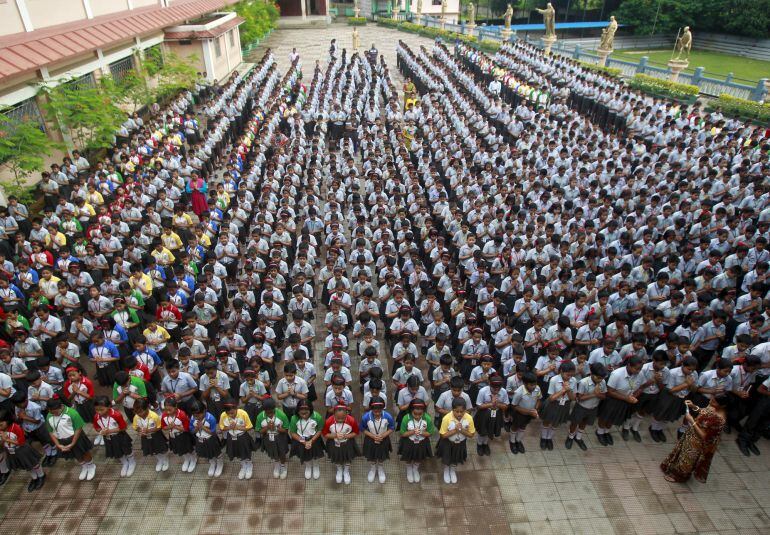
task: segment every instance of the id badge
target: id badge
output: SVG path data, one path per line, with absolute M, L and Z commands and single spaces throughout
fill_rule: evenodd
M 479 362 L 475 359 L 471 359 L 473 360 L 471 362 L 473 366 L 476 366 L 478 363 Z
M 565 396 L 562 396 L 559 401 L 559 405 L 562 406 L 566 404 L 568 400 L 569 399 Z
M 496 418 L 497 413 L 497 409 L 491 409 L 490 412 L 490 417 L 492 418 Z
M 272 442 L 274 442 L 276 438 L 276 433 L 274 432 L 270 432 L 269 430 L 268 435 L 268 440 Z

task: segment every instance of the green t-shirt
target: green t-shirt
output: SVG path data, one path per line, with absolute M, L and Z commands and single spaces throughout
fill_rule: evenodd
M 289 426 L 289 430 L 291 433 L 300 435 L 304 438 L 308 439 L 313 437 L 317 433 L 323 429 L 324 425 L 324 420 L 318 412 L 314 411 L 308 420 L 303 420 L 297 415 L 292 416 Z
M 414 424 L 410 425 L 414 420 L 411 414 L 407 414 L 402 420 L 400 428 L 400 433 L 404 433 L 410 431 L 414 429 Z M 423 414 L 422 419 L 425 423 L 425 429 L 431 434 L 435 433 L 435 428 L 432 419 L 427 412 Z
M 276 409 L 274 419 L 275 417 L 275 424 L 277 428 L 282 428 L 288 430 L 290 425 L 289 420 L 286 414 L 280 409 Z M 262 429 L 267 427 L 267 422 L 268 418 L 265 411 L 261 411 L 257 417 L 256 423 L 254 427 L 256 430 L 261 432 Z
M 129 381 L 129 389 L 133 389 L 140 397 L 147 398 L 147 391 L 145 382 L 142 378 L 132 375 L 131 374 Z M 114 383 L 113 388 L 113 399 L 117 399 L 122 392 L 122 388 L 116 383 Z
M 46 418 L 46 423 L 48 431 L 59 439 L 67 439 L 72 437 L 76 431 L 84 426 L 84 422 L 82 418 L 74 408 L 68 407 L 64 407 L 60 416 L 49 413 Z

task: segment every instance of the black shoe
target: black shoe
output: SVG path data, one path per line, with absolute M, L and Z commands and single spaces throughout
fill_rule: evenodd
M 739 449 L 743 455 L 749 457 L 751 454 L 748 447 L 747 448 L 747 444 L 739 439 L 735 439 Z
M 730 424 L 728 424 L 724 426 L 723 430 L 725 434 L 731 434 L 732 430 L 732 428 Z
M 41 464 L 42 467 L 48 467 L 50 460 L 49 462 L 50 457 L 49 456 L 45 456 L 42 461 Z
M 643 442 L 640 434 L 638 431 L 632 429 L 631 432 L 632 435 L 634 440 L 639 443 Z
M 509 445 L 510 451 L 514 454 L 518 454 L 518 447 L 516 442 L 510 442 L 509 440 Z
M 491 456 L 491 447 L 489 444 L 485 444 L 485 451 L 487 456 Z
M 565 448 L 569 450 L 570 449 L 572 448 L 574 440 L 574 438 L 568 437 L 565 442 Z
M 614 440 L 612 435 L 609 432 L 604 434 L 606 442 L 605 446 L 606 445 L 609 446 L 614 445 Z
M 658 436 L 658 432 L 657 430 L 653 430 L 651 426 L 649 426 L 648 429 L 650 436 L 654 441 L 655 443 L 660 442 L 660 438 Z
M 622 428 L 621 434 L 623 441 L 628 441 L 629 439 L 629 434 L 630 436 L 629 430 L 624 428 L 623 430 Z
M 577 439 L 576 437 L 575 442 L 579 447 L 582 451 L 587 451 L 587 446 L 583 440 L 581 439 Z
M 678 430 L 677 433 L 677 440 L 680 440 L 684 434 L 684 432 Z
M 484 454 L 484 452 L 483 445 L 479 444 L 477 444 L 477 455 L 479 456 L 483 456 Z
M 526 451 L 524 446 L 522 442 L 517 442 L 518 448 L 519 453 L 520 453 L 524 454 Z
M 48 462 L 49 463 L 48 465 L 49 467 L 53 467 L 56 463 L 58 459 L 58 455 L 54 455 L 50 456 L 47 456 Z
M 547 439 L 546 444 L 548 450 L 553 450 L 554 448 L 552 439 Z
M 46 477 L 45 475 L 42 476 L 36 479 L 36 485 L 35 490 L 38 490 L 44 486 Z
M 667 442 L 667 438 L 664 431 L 662 430 L 658 430 L 657 433 L 658 438 L 661 443 L 665 443 Z
M 7 481 L 10 475 L 10 471 L 5 473 L 0 473 L 0 486 L 4 485 Z
M 547 448 L 546 443 L 546 439 L 541 438 L 539 444 L 541 450 L 545 450 Z
M 749 451 L 755 455 L 760 455 L 760 451 L 754 442 L 749 442 L 747 445 Z
M 29 492 L 33 492 L 37 487 L 37 479 L 31 479 L 28 485 L 27 490 Z
M 606 434 L 600 434 L 597 432 L 596 431 L 596 436 L 600 444 L 606 446 L 608 445 L 606 441 Z

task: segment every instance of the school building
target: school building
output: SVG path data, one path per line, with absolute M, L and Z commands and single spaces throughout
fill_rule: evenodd
M 211 81 L 225 79 L 241 62 L 239 25 L 244 21 L 233 12 L 219 12 L 239 0 L 0 0 L 0 107 L 5 113 L 22 120 L 39 121 L 42 128 L 51 128 L 51 124 L 44 121 L 39 108 L 38 85 L 42 83 L 55 85 L 61 81 L 77 80 L 80 84 L 94 84 L 101 76 L 108 75 L 119 78 L 134 67 L 150 48 L 157 47 L 174 52 L 181 57 L 196 57 L 196 66 Z M 58 137 L 58 132 L 48 132 L 53 138 Z

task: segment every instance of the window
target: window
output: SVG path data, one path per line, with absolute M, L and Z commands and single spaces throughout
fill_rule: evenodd
M 125 58 L 112 63 L 109 66 L 110 72 L 112 76 L 115 81 L 120 82 L 124 79 L 127 74 L 133 70 L 133 59 L 131 55 Z
M 40 129 L 44 132 L 46 132 L 45 123 L 37 103 L 36 99 L 33 97 L 20 102 L 14 106 L 4 110 L 3 113 L 11 122 L 35 122 L 39 124 Z
M 214 40 L 215 57 L 220 58 L 222 53 L 221 48 L 220 39 L 218 38 Z
M 230 45 L 231 47 L 235 47 L 235 30 L 231 30 L 229 33 L 229 37 Z

